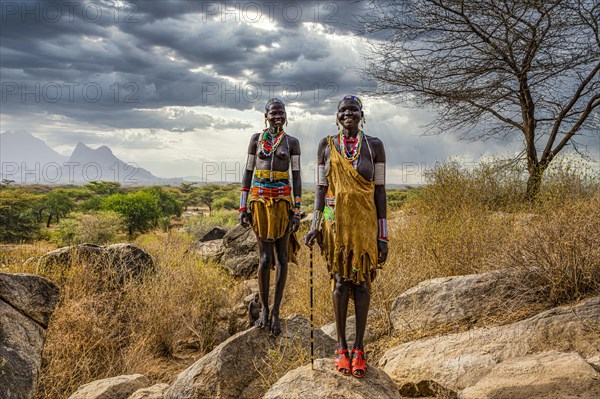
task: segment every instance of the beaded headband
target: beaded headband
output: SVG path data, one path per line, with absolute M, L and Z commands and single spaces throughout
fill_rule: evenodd
M 338 109 L 342 102 L 349 100 L 356 101 L 354 102 L 358 103 L 360 109 L 362 112 L 362 102 L 358 97 L 351 95 L 347 95 L 341 99 L 338 103 Z
M 266 103 L 265 108 L 265 112 L 268 112 L 269 107 L 273 104 L 280 104 L 285 110 L 285 104 L 280 100 L 276 98 L 272 98 Z

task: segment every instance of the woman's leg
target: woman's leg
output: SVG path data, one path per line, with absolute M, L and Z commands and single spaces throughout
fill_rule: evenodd
M 346 339 L 346 321 L 350 290 L 350 283 L 344 280 L 342 276 L 337 273 L 334 275 L 335 283 L 334 290 L 332 295 L 338 340 L 338 349 L 347 349 L 348 347 Z
M 353 285 L 356 322 L 356 330 L 354 348 L 359 349 L 364 349 L 364 336 L 366 328 L 368 314 L 370 303 L 370 294 L 369 289 L 364 281 L 361 285 Z
M 262 241 L 257 235 L 259 254 L 258 281 L 261 307 L 260 316 L 256 323 L 257 326 L 262 327 L 269 327 L 269 299 L 270 277 L 270 269 L 272 262 L 273 243 Z
M 367 366 L 364 351 L 364 342 L 363 342 L 367 321 L 370 302 L 370 293 L 365 281 L 361 285 L 353 285 L 353 291 L 355 308 L 356 322 L 356 333 L 355 340 L 352 351 L 352 372 L 355 377 L 359 378 L 364 376 Z
M 289 232 L 275 242 L 276 260 L 276 276 L 274 300 L 274 304 L 271 313 L 271 332 L 275 335 L 279 335 L 281 331 L 280 326 L 279 312 L 287 278 L 288 256 L 288 246 L 290 233 Z

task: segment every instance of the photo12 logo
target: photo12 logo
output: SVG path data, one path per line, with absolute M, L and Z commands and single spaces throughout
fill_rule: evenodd
M 218 101 L 223 102 L 233 102 L 238 103 L 242 101 L 252 103 L 263 102 L 275 97 L 280 98 L 286 103 L 303 100 L 319 103 L 335 97 L 339 93 L 339 88 L 337 84 L 333 82 L 324 83 L 318 82 L 313 83 L 303 90 L 302 85 L 296 82 L 263 82 L 231 83 L 224 81 L 202 82 L 201 93 L 202 103 L 206 103 Z
M 244 23 L 274 22 L 276 20 L 282 20 L 288 23 L 294 23 L 307 22 L 333 24 L 339 22 L 337 16 L 339 9 L 338 2 L 331 1 L 327 2 L 313 2 L 307 1 L 289 2 L 267 1 L 261 2 L 255 1 L 231 2 L 233 1 L 212 2 L 201 1 L 201 14 L 202 22 L 206 23 L 212 21 Z
M 83 21 L 95 23 L 99 23 L 102 21 L 111 21 L 115 23 L 136 23 L 140 21 L 135 17 L 138 12 L 138 6 L 135 2 L 119 1 L 34 1 L 2 1 L 0 5 L 1 23 L 7 23 L 8 21 L 24 23 L 73 23 L 77 21 Z
M 28 82 L 4 81 L 0 83 L 0 99 L 2 103 L 12 102 L 29 103 L 55 103 L 62 102 L 73 103 L 78 102 L 97 103 L 104 99 L 118 103 L 138 103 L 139 99 L 138 95 L 140 90 L 138 84 L 134 82 L 127 82 L 123 83 L 115 82 L 104 88 L 98 82 Z
M 101 165 L 95 162 L 82 163 L 76 162 L 65 162 L 61 164 L 54 162 L 43 163 L 37 162 L 31 164 L 12 162 L 2 162 L 0 177 L 5 180 L 13 181 L 19 184 L 77 184 L 86 183 L 94 181 L 107 181 L 120 182 L 124 184 L 135 184 L 139 182 L 136 176 L 140 168 L 134 163 L 119 164 L 118 161 L 110 165 Z

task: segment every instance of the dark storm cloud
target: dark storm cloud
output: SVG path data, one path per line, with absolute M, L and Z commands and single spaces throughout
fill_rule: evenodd
M 121 3 L 99 0 L 64 1 L 3 0 L 0 9 L 0 89 L 2 112 L 11 121 L 32 132 L 56 132 L 53 144 L 64 145 L 78 141 L 135 148 L 155 148 L 158 142 L 153 132 L 165 130 L 178 134 L 214 129 L 251 129 L 246 121 L 220 118 L 187 110 L 183 107 L 206 106 L 261 112 L 267 99 L 277 96 L 315 114 L 333 115 L 339 96 L 356 92 L 362 83 L 359 74 L 345 65 L 356 64 L 357 56 L 353 51 L 355 14 L 360 13 L 368 2 L 336 1 L 297 2 L 289 1 L 225 2 L 175 1 L 140 1 Z M 128 129 L 146 129 L 148 137 L 114 134 Z M 56 119 L 77 128 L 68 133 L 53 124 Z M 333 44 L 331 35 L 344 35 L 348 42 Z M 318 28 L 309 29 L 304 22 L 318 23 Z M 256 23 L 254 10 L 261 14 L 261 21 Z M 295 124 L 302 120 L 291 115 Z M 44 125 L 36 124 L 35 120 L 44 120 Z

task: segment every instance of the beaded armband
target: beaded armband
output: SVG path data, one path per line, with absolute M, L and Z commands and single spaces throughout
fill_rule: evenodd
M 383 218 L 382 219 L 378 219 L 378 235 L 377 239 L 380 241 L 388 242 L 388 240 L 387 219 Z
M 322 186 L 326 186 L 328 185 L 326 175 L 325 166 L 324 164 L 322 165 L 318 165 L 317 170 L 317 185 Z
M 238 210 L 240 212 L 247 210 L 247 202 L 248 194 L 250 189 L 248 188 L 242 188 L 241 191 L 240 202 L 240 206 Z
M 385 163 L 381 162 L 379 163 L 375 163 L 374 168 L 374 177 L 375 185 L 385 185 Z
M 301 210 L 301 205 L 302 201 L 300 196 L 296 196 L 294 202 L 294 217 L 296 218 L 300 218 L 301 216 L 302 211 Z
M 255 158 L 256 158 L 255 154 L 248 154 L 247 156 L 247 160 L 245 169 L 251 171 L 253 171 L 255 166 Z
M 320 229 L 321 220 L 322 216 L 322 211 L 316 210 L 315 210 L 313 215 L 313 219 L 311 227 L 312 230 L 319 231 Z
M 300 171 L 300 155 L 292 155 L 291 158 L 291 167 L 292 171 Z

